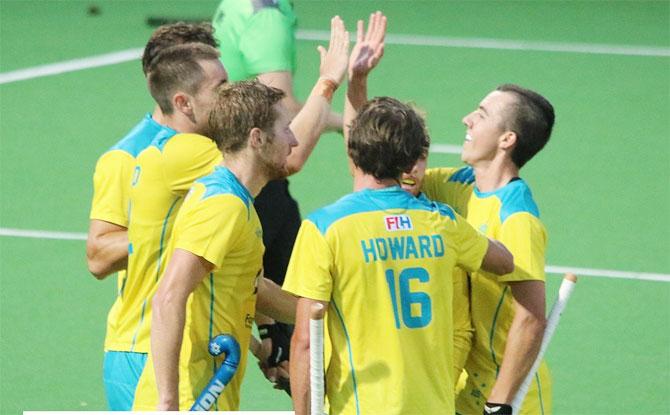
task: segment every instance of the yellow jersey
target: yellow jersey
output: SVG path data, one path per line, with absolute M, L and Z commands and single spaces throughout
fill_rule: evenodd
M 94 188 L 90 219 L 100 220 L 124 227 L 128 227 L 128 204 L 131 185 L 131 179 L 135 166 L 137 156 L 157 137 L 168 137 L 177 133 L 171 128 L 161 125 L 151 118 L 151 114 L 146 114 L 144 118 L 122 139 L 100 157 L 97 161 L 93 180 Z M 117 341 L 117 317 L 116 313 L 110 313 L 108 317 L 105 344 L 106 351 L 109 345 Z M 117 297 L 121 292 L 126 279 L 126 271 L 122 270 L 117 273 Z
M 213 173 L 199 180 L 194 184 L 177 216 L 168 250 L 168 259 L 176 248 L 183 249 L 203 258 L 213 264 L 214 268 L 195 289 L 188 301 L 179 368 L 180 410 L 188 410 L 223 361 L 223 356 L 215 358 L 208 354 L 208 341 L 219 334 L 231 334 L 240 343 L 241 359 L 237 371 L 212 409 L 219 410 L 237 410 L 239 406 L 239 393 L 246 366 L 247 352 L 255 313 L 257 278 L 261 275 L 263 251 L 261 225 L 253 205 L 253 198 L 228 168 L 216 167 Z M 141 376 L 136 392 L 134 409 L 155 410 L 158 397 L 152 357 L 150 352 L 147 365 Z
M 326 325 L 333 351 L 326 374 L 327 395 L 331 413 L 360 414 L 454 413 L 454 402 L 452 289 L 452 272 L 456 264 L 472 271 L 479 268 L 489 242 L 448 206 L 421 197 L 417 198 L 395 186 L 378 190 L 365 189 L 351 194 L 309 216 L 302 224 L 296 241 L 283 289 L 299 296 L 329 302 Z
M 466 216 L 469 223 L 487 236 L 502 242 L 514 256 L 515 269 L 512 273 L 497 277 L 480 270 L 471 274 L 471 297 L 470 302 L 474 332 L 473 344 L 465 368 L 469 375 L 485 378 L 478 386 L 481 394 L 478 398 L 482 408 L 495 380 L 486 374 L 498 374 L 504 352 L 508 332 L 514 317 L 514 300 L 507 282 L 533 280 L 545 281 L 545 258 L 547 235 L 545 228 L 539 218 L 539 211 L 528 186 L 522 179 L 515 179 L 506 185 L 492 192 L 479 192 L 474 183 L 474 171 L 470 166 L 457 169 L 429 169 L 426 173 L 427 180 L 422 188 L 427 197 L 440 201 L 454 202 Z
M 129 249 L 127 278 L 110 312 L 109 318 L 116 321 L 115 333 L 106 343 L 106 350 L 148 353 L 149 349 L 151 299 L 154 295 L 157 283 L 165 267 L 166 249 L 171 236 L 174 220 L 188 190 L 195 180 L 211 172 L 216 164 L 221 162 L 222 156 L 215 143 L 209 138 L 194 134 L 178 134 L 170 136 L 159 136 L 144 150 L 139 154 L 131 182 L 128 229 Z

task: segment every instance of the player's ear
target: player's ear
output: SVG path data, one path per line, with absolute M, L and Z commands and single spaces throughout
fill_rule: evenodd
M 505 149 L 510 149 L 514 147 L 516 143 L 517 139 L 517 135 L 515 132 L 507 130 L 500 137 L 499 142 L 500 148 Z
M 267 138 L 260 128 L 255 127 L 250 130 L 248 139 L 251 146 L 255 148 L 259 148 L 263 146 Z
M 190 118 L 193 116 L 193 110 L 189 95 L 179 92 L 178 92 L 173 95 L 172 99 L 172 103 L 175 110 L 182 113 Z

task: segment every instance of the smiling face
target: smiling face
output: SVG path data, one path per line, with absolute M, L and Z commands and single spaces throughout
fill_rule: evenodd
M 483 99 L 477 109 L 464 117 L 463 122 L 467 129 L 461 159 L 466 163 L 470 165 L 475 165 L 480 162 L 492 161 L 496 156 L 501 148 L 501 140 L 508 132 L 504 127 L 504 122 L 508 107 L 514 103 L 515 97 L 511 93 L 498 91 L 493 91 Z

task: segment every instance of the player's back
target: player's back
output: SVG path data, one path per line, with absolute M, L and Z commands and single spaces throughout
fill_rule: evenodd
M 333 346 L 333 353 L 327 375 L 329 397 L 332 413 L 453 413 L 453 366 L 452 271 L 457 262 L 477 269 L 486 248 L 486 239 L 479 237 L 449 206 L 429 201 L 424 197 L 415 198 L 397 186 L 379 190 L 363 190 L 346 196 L 335 203 L 312 214 L 307 220 L 314 225 L 325 241 L 326 247 L 317 246 L 316 249 L 328 249 L 331 257 L 332 294 L 328 314 L 328 328 Z
M 122 303 L 119 299 L 119 331 L 122 335 L 114 349 L 147 353 L 149 349 L 150 302 L 158 281 L 166 266 L 167 247 L 176 215 L 189 188 L 195 180 L 212 171 L 213 167 L 221 161 L 221 153 L 210 138 L 194 134 L 179 134 L 172 136 L 159 136 L 138 157 L 132 183 L 128 232 L 129 246 L 128 269 L 128 279 L 121 293 Z
M 94 176 L 94 193 L 90 217 L 92 219 L 101 220 L 125 227 L 128 227 L 128 208 L 131 186 L 131 180 L 138 155 L 158 136 L 169 136 L 177 133 L 171 128 L 161 125 L 154 120 L 150 114 L 146 114 L 142 120 L 125 136 L 98 159 Z M 118 299 L 108 316 L 105 344 L 105 350 L 112 350 L 119 337 L 118 326 L 120 302 L 122 301 L 121 294 L 126 282 L 126 270 L 118 272 L 117 287 Z

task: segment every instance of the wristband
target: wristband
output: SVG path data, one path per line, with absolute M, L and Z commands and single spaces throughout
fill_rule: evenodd
M 329 102 L 331 102 L 333 94 L 337 89 L 339 85 L 335 82 L 330 79 L 321 77 L 317 82 L 314 88 L 317 89 L 318 94 L 324 97 Z

